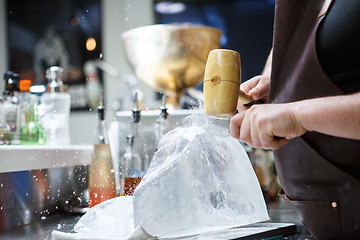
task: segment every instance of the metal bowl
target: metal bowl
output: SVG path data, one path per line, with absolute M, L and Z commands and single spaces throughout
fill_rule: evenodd
M 221 31 L 212 27 L 198 25 L 180 24 L 158 24 L 156 25 L 151 25 L 129 30 L 122 34 L 122 41 L 127 59 L 139 80 L 147 84 L 157 91 L 165 91 L 169 100 L 178 106 L 179 98 L 184 90 L 198 84 L 202 81 L 208 54 L 212 49 L 220 48 L 220 41 Z

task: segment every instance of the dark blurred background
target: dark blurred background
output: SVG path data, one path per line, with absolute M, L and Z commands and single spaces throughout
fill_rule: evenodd
M 235 50 L 239 52 L 241 56 L 242 70 L 242 82 L 254 76 L 261 73 L 266 60 L 272 45 L 272 37 L 274 10 L 275 0 L 194 0 L 172 1 L 165 1 L 155 0 L 154 4 L 156 23 L 186 23 L 201 24 L 215 27 L 221 29 L 224 34 L 221 39 L 222 48 L 226 48 Z

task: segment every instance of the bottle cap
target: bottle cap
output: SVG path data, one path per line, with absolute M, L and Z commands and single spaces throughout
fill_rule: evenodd
M 63 83 L 62 79 L 64 70 L 62 67 L 56 66 L 52 66 L 46 70 L 46 77 L 48 80 L 48 92 L 64 92 Z
M 166 119 L 168 118 L 168 114 L 166 104 L 166 95 L 163 91 L 161 98 L 161 103 L 162 103 L 160 107 L 161 113 L 160 112 L 160 116 L 162 119 Z
M 128 145 L 129 146 L 133 146 L 134 142 L 134 136 L 132 135 L 127 135 L 126 138 L 126 142 Z
M 22 79 L 24 80 L 20 80 L 20 91 L 23 92 L 30 92 L 30 88 L 32 84 L 32 81 L 27 79 Z
M 105 109 L 106 109 L 104 105 L 104 91 L 102 90 L 100 97 L 99 104 L 97 108 L 97 118 L 99 121 L 103 121 L 105 118 Z
M 20 79 L 18 74 L 12 71 L 7 71 L 4 75 L 5 87 L 4 91 L 4 95 L 12 95 L 14 91 L 20 91 L 19 80 Z
M 7 81 L 8 79 L 13 77 L 14 73 L 13 71 L 8 71 L 6 72 L 5 72 L 3 77 L 4 81 Z
M 132 110 L 133 122 L 140 122 L 141 118 L 141 110 L 139 108 L 139 98 L 137 90 L 136 92 L 134 92 L 133 100 L 134 102 L 134 106 L 133 110 Z

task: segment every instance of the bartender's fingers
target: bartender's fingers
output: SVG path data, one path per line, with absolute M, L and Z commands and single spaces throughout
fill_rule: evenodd
M 233 137 L 245 142 L 249 145 L 256 148 L 273 149 L 278 149 L 288 141 L 287 139 L 297 136 L 302 133 L 296 133 L 292 132 L 293 128 L 293 122 L 286 112 L 280 109 L 277 110 L 277 106 L 269 105 L 254 105 L 248 110 L 240 112 L 231 118 L 230 123 L 230 131 Z
M 232 137 L 236 139 L 240 139 L 240 130 L 244 114 L 244 111 L 242 111 L 238 113 L 231 118 L 230 121 L 229 129 Z
M 268 94 L 270 85 L 270 79 L 268 76 L 264 75 L 258 75 L 248 80 L 242 84 L 241 83 L 240 89 L 251 96 L 254 100 L 257 100 L 262 99 L 267 101 Z
M 263 75 L 259 80 L 258 84 L 252 89 L 249 92 L 250 97 L 251 97 L 255 100 L 263 99 L 264 100 L 267 102 L 270 85 L 270 80 L 268 76 Z
M 230 119 L 230 132 L 233 137 L 242 141 L 253 147 L 261 147 L 259 136 L 259 134 L 256 128 L 252 126 L 251 127 L 251 122 L 249 119 L 249 114 L 246 114 L 246 111 L 241 111 Z
M 261 134 L 259 134 L 261 144 L 261 148 L 266 149 L 271 149 L 275 150 L 278 149 L 288 142 L 288 139 L 274 135 L 273 133 L 265 132 Z
M 240 89 L 246 93 L 247 94 L 249 94 L 250 90 L 256 87 L 256 86 L 260 80 L 262 76 L 263 75 L 259 75 L 255 76 L 249 79 L 240 85 Z
M 230 132 L 232 136 L 233 137 L 242 141 L 253 147 L 258 144 L 258 139 L 256 136 L 256 129 L 255 129 L 251 127 L 251 123 L 248 118 L 248 116 L 245 111 L 241 111 L 230 119 Z
M 239 139 L 244 142 L 245 142 L 249 145 L 252 146 L 256 145 L 257 141 L 258 140 L 254 138 L 256 133 L 255 129 L 251 127 L 251 122 L 249 118 L 249 114 L 247 114 L 247 111 L 243 111 L 245 112 L 241 112 L 241 114 L 244 114 L 242 123 L 240 128 Z M 255 144 L 254 142 L 255 140 Z
M 239 139 L 240 140 L 255 148 L 270 149 L 278 149 L 288 141 L 287 139 L 278 137 L 271 133 L 271 130 L 266 130 L 261 127 L 258 120 L 255 115 L 253 115 L 251 111 L 247 111 L 244 115 L 242 123 L 240 128 Z

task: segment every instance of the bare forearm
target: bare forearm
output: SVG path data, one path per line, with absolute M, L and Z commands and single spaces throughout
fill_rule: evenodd
M 294 112 L 295 118 L 297 118 L 305 129 L 309 131 L 315 131 L 334 136 L 355 139 L 360 139 L 360 93 L 350 95 L 320 98 L 291 103 L 294 105 Z
M 262 73 L 262 75 L 265 75 L 269 77 L 270 78 L 271 73 L 272 59 L 272 55 L 273 51 L 271 48 L 271 50 L 268 57 Z

